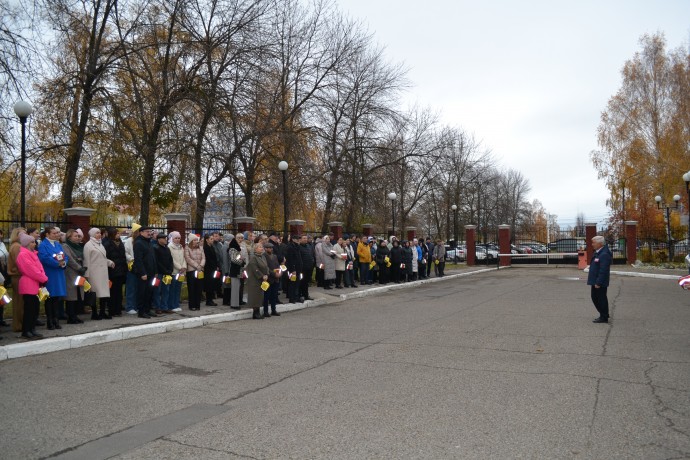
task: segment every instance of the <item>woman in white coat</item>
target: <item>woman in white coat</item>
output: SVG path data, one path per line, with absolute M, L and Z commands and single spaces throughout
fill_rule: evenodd
M 97 228 L 91 228 L 89 231 L 89 241 L 84 245 L 83 260 L 83 266 L 87 269 L 85 275 L 90 285 L 92 290 L 98 299 L 99 305 L 99 312 L 97 313 L 94 307 L 92 311 L 92 319 L 96 320 L 107 319 L 113 319 L 110 314 L 106 313 L 106 309 L 110 295 L 110 290 L 108 272 L 108 267 L 113 268 L 116 263 L 106 258 L 106 251 L 101 242 L 101 231 Z
M 334 244 L 332 248 L 335 252 L 335 286 L 338 290 L 343 288 L 343 281 L 344 275 L 346 268 L 347 253 L 344 247 L 345 245 L 343 238 L 339 238 L 336 244 Z

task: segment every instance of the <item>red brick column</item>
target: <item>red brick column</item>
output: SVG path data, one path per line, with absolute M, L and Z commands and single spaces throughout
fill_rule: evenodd
M 96 209 L 76 207 L 74 208 L 70 208 L 62 209 L 68 223 L 69 228 L 80 228 L 84 235 L 83 243 L 89 240 L 89 230 L 91 229 L 90 222 L 90 218 L 96 211 Z
M 589 264 L 592 258 L 594 250 L 593 249 L 591 240 L 596 236 L 597 231 L 596 227 L 597 223 L 585 223 L 586 235 L 586 244 L 587 264 Z
M 237 217 L 233 220 L 237 223 L 237 231 L 241 233 L 246 231 L 251 232 L 253 231 L 253 226 L 256 220 L 255 218 L 251 217 Z
M 334 222 L 330 222 L 328 223 L 329 229 L 334 235 L 334 236 L 336 243 L 338 239 L 342 237 L 343 233 L 343 222 L 336 221 Z
M 294 219 L 295 220 L 290 220 L 288 221 L 289 231 L 290 235 L 301 235 L 303 234 L 306 221 L 302 220 Z
M 367 237 L 372 236 L 373 232 L 373 224 L 363 224 L 362 227 L 362 234 Z
M 499 225 L 499 246 L 500 254 L 511 254 L 510 239 L 510 225 Z M 506 266 L 511 266 L 511 257 L 507 256 L 500 256 L 499 266 L 505 267 Z
M 411 227 L 406 227 L 406 231 L 407 241 L 413 241 L 416 237 L 416 227 L 413 227 L 409 226 Z
M 476 225 L 465 225 L 466 237 L 466 261 L 468 266 L 474 266 L 476 263 Z
M 180 213 L 170 213 L 163 216 L 166 220 L 167 224 L 167 229 L 168 233 L 175 231 L 179 232 L 181 236 L 181 243 L 183 246 L 186 245 L 187 235 L 186 236 L 187 228 L 187 223 L 190 218 L 190 214 Z
M 628 264 L 632 264 L 636 262 L 637 258 L 637 221 L 626 221 L 625 224 L 626 248 L 626 258 Z

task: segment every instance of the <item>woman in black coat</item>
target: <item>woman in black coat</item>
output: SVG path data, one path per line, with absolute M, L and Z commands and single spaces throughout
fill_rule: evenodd
M 122 316 L 123 288 L 125 283 L 128 270 L 125 249 L 124 245 L 120 238 L 120 232 L 115 228 L 109 226 L 106 230 L 106 237 L 102 238 L 102 244 L 106 250 L 106 258 L 114 262 L 114 267 L 108 269 L 109 280 L 111 281 L 109 306 L 109 312 L 111 316 Z
M 383 240 L 376 250 L 376 263 L 379 268 L 379 284 L 387 284 L 389 281 L 389 276 L 390 270 L 386 262 L 386 258 L 390 258 L 390 251 L 387 246 L 387 242 Z M 391 264 L 390 260 L 388 263 Z
M 204 274 L 204 280 L 203 284 L 206 295 L 206 306 L 217 306 L 217 304 L 213 301 L 216 290 L 216 279 L 213 278 L 216 271 L 220 271 L 220 266 L 213 243 L 214 243 L 214 237 L 211 233 L 204 236 L 203 247 L 205 259 Z
M 392 241 L 392 246 L 390 250 L 390 259 L 391 265 L 390 269 L 391 281 L 397 283 L 401 283 L 401 265 L 403 262 L 403 251 L 398 240 L 397 239 Z
M 404 269 L 401 269 L 401 278 L 403 282 L 412 281 L 412 259 L 417 256 L 416 250 L 412 251 L 414 250 L 410 247 L 409 241 L 403 241 L 402 243 L 403 259 Z

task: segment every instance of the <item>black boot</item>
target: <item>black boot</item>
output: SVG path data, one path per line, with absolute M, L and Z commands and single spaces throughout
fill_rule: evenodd
M 253 308 L 253 314 L 252 319 L 263 319 L 263 317 L 260 312 L 260 309 L 258 308 Z
M 103 319 L 109 320 L 113 317 L 106 313 L 106 310 L 107 302 L 105 299 L 101 298 L 99 301 L 99 308 L 100 306 L 99 316 Z
M 281 314 L 274 308 L 273 310 L 272 308 L 271 316 L 281 316 Z
M 264 318 L 268 318 L 271 317 L 271 313 L 270 315 L 269 312 L 268 307 L 265 307 L 264 309 L 263 316 Z
M 46 305 L 46 326 L 48 330 L 53 330 L 55 329 L 53 316 L 52 307 L 53 306 L 50 306 Z

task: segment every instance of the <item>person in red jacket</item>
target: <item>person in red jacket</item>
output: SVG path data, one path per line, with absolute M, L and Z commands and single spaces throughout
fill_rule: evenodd
M 23 296 L 24 306 L 24 320 L 22 326 L 22 337 L 30 340 L 42 338 L 41 334 L 36 333 L 35 328 L 35 320 L 38 315 L 40 303 L 37 295 L 42 284 L 47 283 L 48 279 L 41 263 L 35 250 L 36 245 L 36 241 L 34 237 L 26 234 L 21 234 L 19 238 L 21 248 L 16 260 L 16 266 L 21 276 L 18 283 L 19 294 Z

